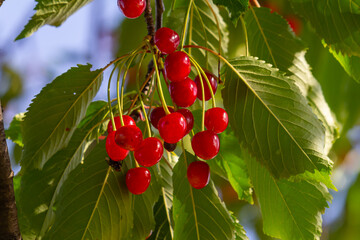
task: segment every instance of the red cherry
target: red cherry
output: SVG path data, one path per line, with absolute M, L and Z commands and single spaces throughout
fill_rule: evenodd
M 124 160 L 128 154 L 130 152 L 127 150 L 122 148 L 116 144 L 115 139 L 115 133 L 114 131 L 110 133 L 109 133 L 106 139 L 106 149 L 107 153 L 111 160 L 116 161 Z
M 141 130 L 136 126 L 132 125 L 127 125 L 129 126 L 123 126 L 118 129 L 115 134 L 115 142 L 121 147 L 127 150 L 129 150 L 133 151 L 141 144 L 143 137 Z
M 123 115 L 123 119 L 125 127 L 127 125 L 136 125 L 134 119 L 127 115 Z M 117 130 L 118 129 L 122 126 L 121 125 L 120 118 L 121 117 L 118 116 L 114 117 L 114 119 L 115 124 Z M 109 133 L 113 131 L 112 121 L 110 120 L 107 127 L 107 132 Z
M 189 164 L 187 171 L 187 177 L 189 182 L 192 186 L 193 187 L 197 189 L 200 189 L 204 187 L 208 184 L 210 177 L 210 169 L 207 163 L 206 163 L 202 161 L 197 161 Z
M 175 143 L 179 141 L 185 136 L 187 127 L 186 120 L 184 116 L 180 113 L 176 112 L 167 115 L 160 119 L 158 124 L 158 128 L 160 136 L 162 137 L 165 142 L 170 143 Z
M 163 146 L 160 140 L 154 137 L 150 137 L 145 139 L 144 139 L 137 149 L 135 150 L 134 154 L 135 158 L 139 164 L 145 167 L 150 167 L 154 165 L 160 161 L 163 154 Z
M 136 18 L 140 16 L 143 12 L 145 10 L 146 4 L 146 0 L 117 0 L 117 3 L 119 7 L 123 13 L 127 18 Z
M 185 52 L 179 51 L 169 54 L 165 60 L 164 66 L 165 70 L 166 76 L 169 80 L 174 82 L 184 80 L 187 78 L 191 70 L 191 65 L 190 60 L 188 56 Z
M 179 35 L 173 30 L 169 28 L 163 27 L 159 29 L 158 29 L 155 34 L 154 39 L 155 44 L 158 48 L 163 54 L 169 54 L 175 51 L 179 44 L 180 40 Z
M 151 175 L 149 170 L 143 167 L 139 167 L 137 168 L 133 168 L 128 170 L 126 174 L 126 183 L 128 190 L 132 193 L 137 195 L 145 192 L 149 185 L 151 180 Z
M 206 130 L 206 131 L 199 132 L 195 134 L 191 142 L 192 148 L 196 155 L 201 158 L 205 160 L 208 160 L 213 158 L 218 154 L 220 147 L 220 142 L 217 134 L 210 130 Z
M 215 95 L 217 88 L 217 80 L 215 76 L 213 74 L 206 72 L 206 75 L 211 85 L 214 95 Z M 211 97 L 211 93 L 206 80 L 203 75 L 202 78 L 204 87 L 205 97 L 205 101 L 209 100 Z M 198 90 L 197 94 L 198 100 L 199 98 L 202 102 L 202 91 L 201 84 L 199 76 L 196 76 L 196 77 L 194 80 L 197 86 Z
M 195 101 L 197 96 L 197 87 L 195 82 L 189 78 L 184 79 L 186 80 L 175 82 L 171 82 L 169 86 L 169 91 L 172 99 L 175 104 L 181 107 L 188 107 L 192 105 Z
M 166 114 L 163 108 L 164 107 L 158 107 L 153 110 L 152 111 L 150 115 L 150 121 L 154 128 L 155 126 L 156 130 L 158 127 L 158 123 L 161 118 L 165 116 L 166 116 Z M 173 114 L 174 110 L 172 107 L 168 107 L 168 111 L 169 110 L 171 114 L 172 112 Z
M 189 133 L 192 129 L 194 124 L 194 119 L 193 115 L 190 110 L 186 109 L 180 109 L 176 111 L 180 113 L 185 117 L 187 125 L 187 127 L 185 135 Z
M 209 130 L 211 130 L 216 133 L 220 133 L 224 131 L 227 128 L 228 124 L 229 121 L 227 112 L 224 109 L 217 107 L 209 109 L 208 109 L 205 114 L 205 127 Z
M 302 31 L 302 23 L 300 19 L 295 16 L 291 15 L 290 15 L 286 17 L 286 19 L 288 22 L 290 26 L 296 35 L 299 35 Z

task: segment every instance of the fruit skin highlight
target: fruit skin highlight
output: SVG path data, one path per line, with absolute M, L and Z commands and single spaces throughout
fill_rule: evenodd
M 162 157 L 163 153 L 163 146 L 161 142 L 158 138 L 153 137 L 149 137 L 149 138 L 144 139 L 137 149 L 134 151 L 134 155 L 137 162 L 141 165 L 145 167 L 150 167 L 154 165 L 160 161 Z
M 186 79 L 190 73 L 191 69 L 191 65 L 190 60 L 188 56 L 185 52 L 180 51 L 176 51 L 168 55 L 165 60 L 164 64 L 165 74 L 168 79 L 173 82 L 181 81 Z
M 146 1 L 144 0 L 117 0 L 117 4 L 120 9 L 125 16 L 126 17 L 131 19 L 139 17 L 144 11 L 146 7 Z
M 171 29 L 166 27 L 162 27 L 156 31 L 154 38 L 154 43 L 163 54 L 169 54 L 174 52 L 178 46 L 180 42 L 180 40 L 179 36 L 175 31 Z
M 133 168 L 128 170 L 126 174 L 126 184 L 129 191 L 134 194 L 137 195 L 141 194 L 145 192 L 149 186 L 151 179 L 151 175 L 149 170 L 143 167 L 139 167 L 137 168 Z
M 217 134 L 210 130 L 205 130 L 207 131 L 198 132 L 198 133 L 194 135 L 191 142 L 192 148 L 196 155 L 201 158 L 205 160 L 209 160 L 213 158 L 218 154 L 220 147 L 220 143 L 219 138 Z
M 201 161 L 197 161 L 189 164 L 187 171 L 187 177 L 189 182 L 191 186 L 197 189 L 199 189 L 203 188 L 209 183 L 210 177 L 210 169 L 207 163 Z

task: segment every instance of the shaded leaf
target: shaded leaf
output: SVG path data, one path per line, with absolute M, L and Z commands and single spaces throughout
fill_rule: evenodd
M 249 51 L 252 56 L 256 56 L 272 64 L 276 67 L 285 72 L 294 79 L 296 84 L 300 89 L 303 95 L 307 98 L 310 105 L 315 113 L 325 126 L 326 132 L 326 152 L 328 152 L 332 145 L 338 134 L 338 127 L 330 109 L 323 95 L 321 87 L 312 74 L 310 68 L 305 59 L 305 45 L 300 39 L 295 36 L 286 20 L 276 13 L 270 13 L 270 9 L 266 8 L 252 8 L 246 13 L 244 18 L 246 22 L 249 44 Z
M 86 148 L 94 138 L 91 138 L 92 133 L 97 129 L 107 112 L 107 106 L 101 109 L 93 116 L 92 120 L 83 125 L 82 128 L 78 128 L 75 132 L 66 148 L 56 153 L 45 165 L 43 169 L 34 169 L 25 171 L 22 178 L 20 192 L 19 190 L 20 197 L 18 201 L 19 216 L 21 216 L 19 221 L 22 233 L 23 239 L 34 239 L 45 234 L 54 222 L 55 214 L 54 205 L 59 196 L 59 192 L 70 173 L 80 164 L 83 159 Z
M 95 96 L 102 82 L 102 70 L 90 71 L 91 65 L 84 66 L 80 65 L 78 67 L 72 68 L 67 72 L 58 77 L 51 83 L 44 87 L 40 93 L 35 98 L 28 109 L 22 127 L 24 147 L 24 152 L 21 165 L 26 168 L 30 167 L 40 168 L 44 166 L 48 159 L 60 149 L 66 146 L 80 121 L 85 115 L 86 110 L 91 101 Z
M 317 34 L 324 39 L 328 46 L 338 52 L 348 55 L 360 56 L 360 0 L 354 0 L 332 1 L 322 0 L 318 0 L 315 2 L 311 0 L 290 0 L 293 7 L 294 11 L 310 22 L 315 29 Z
M 218 5 L 219 6 L 224 6 L 228 11 L 230 15 L 230 17 L 235 26 L 236 26 L 241 14 L 247 10 L 249 1 L 247 0 L 213 0 L 214 4 Z
M 91 1 L 92 0 L 77 0 L 79 1 L 71 0 L 36 0 L 37 4 L 35 8 L 36 12 L 32 17 L 23 30 L 16 39 L 17 40 L 28 37 L 31 35 L 41 27 L 46 24 L 58 27 L 71 15 L 79 9 Z
M 360 83 L 360 57 L 354 56 L 350 56 L 344 55 L 339 52 L 338 53 L 330 49 L 330 51 L 336 59 L 341 65 L 347 73 L 350 76 L 359 83 Z
M 105 141 L 101 141 L 85 160 L 83 164 L 78 165 L 69 175 L 62 187 L 55 205 L 55 222 L 49 232 L 45 235 L 44 239 L 128 239 L 126 235 L 130 232 L 133 222 L 132 196 L 126 188 L 125 179 L 126 168 L 125 163 L 121 172 L 115 172 L 109 167 L 105 161 L 106 154 L 105 145 Z
M 211 182 L 204 188 L 199 190 L 191 187 L 186 177 L 187 165 L 194 161 L 195 157 L 188 153 L 184 154 L 180 158 L 174 169 L 173 176 L 174 192 L 173 211 L 174 225 L 174 239 L 201 239 L 215 239 L 235 239 L 235 228 L 232 217 L 227 210 L 224 204 L 219 198 L 213 183 Z
M 304 180 L 296 182 L 291 182 L 287 180 L 277 180 L 262 166 L 256 161 L 250 158 L 246 158 L 247 163 L 251 180 L 254 186 L 254 189 L 260 205 L 264 224 L 263 229 L 266 234 L 273 237 L 286 240 L 304 239 L 308 240 L 313 239 L 320 239 L 322 228 L 322 219 L 321 215 L 325 210 L 328 205 L 327 201 L 331 201 L 331 197 L 327 189 L 323 184 Z
M 300 174 L 306 171 L 313 172 L 321 172 L 317 179 L 332 187 L 329 177 L 332 164 L 324 152 L 325 134 L 324 128 L 321 123 L 308 105 L 306 100 L 292 79 L 286 76 L 262 61 L 249 57 L 243 57 L 229 61 L 234 69 L 226 68 L 226 83 L 222 93 L 224 100 L 224 105 L 229 115 L 230 124 L 239 140 L 261 164 L 265 165 L 276 178 Z
M 9 128 L 5 130 L 6 137 L 11 140 L 19 146 L 22 147 L 24 146 L 22 136 L 21 129 L 21 125 L 24 119 L 24 113 L 20 113 L 16 115 L 15 115 L 12 121 L 9 126 Z

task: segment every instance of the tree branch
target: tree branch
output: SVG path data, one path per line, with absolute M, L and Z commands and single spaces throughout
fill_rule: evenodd
M 0 7 L 1 7 L 3 3 L 5 0 L 0 0 Z
M 156 0 L 156 30 L 157 30 L 162 27 L 163 13 L 165 10 L 164 3 L 163 5 L 163 0 Z
M 151 37 L 151 42 L 152 46 L 154 44 L 153 39 L 155 32 L 154 22 L 152 14 L 151 1 L 152 0 L 146 0 L 146 7 L 144 12 L 144 16 L 147 24 L 148 36 L 149 34 L 152 38 Z
M 2 107 L 0 101 L 0 220 L 0 240 L 17 240 L 21 239 L 17 215 L 17 210 L 15 200 L 13 184 L 13 176 L 14 174 L 11 168 L 10 159 L 6 142 L 5 131 L 3 121 Z

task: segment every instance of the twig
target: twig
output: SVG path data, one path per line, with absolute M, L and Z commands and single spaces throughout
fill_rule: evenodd
M 146 7 L 144 12 L 144 16 L 147 24 L 148 35 L 151 36 L 151 41 L 150 39 L 152 46 L 153 44 L 153 37 L 155 33 L 154 20 L 153 20 L 151 4 L 151 0 L 146 0 Z
M 156 30 L 160 29 L 162 26 L 163 13 L 165 10 L 163 2 L 163 0 L 156 0 Z
M 1 7 L 3 3 L 5 0 L 0 0 L 0 7 Z
M 12 239 L 17 240 L 21 238 L 18 222 L 13 183 L 13 178 L 14 174 L 11 168 L 10 159 L 7 146 L 3 121 L 2 107 L 0 101 L 0 220 L 0 239 Z

